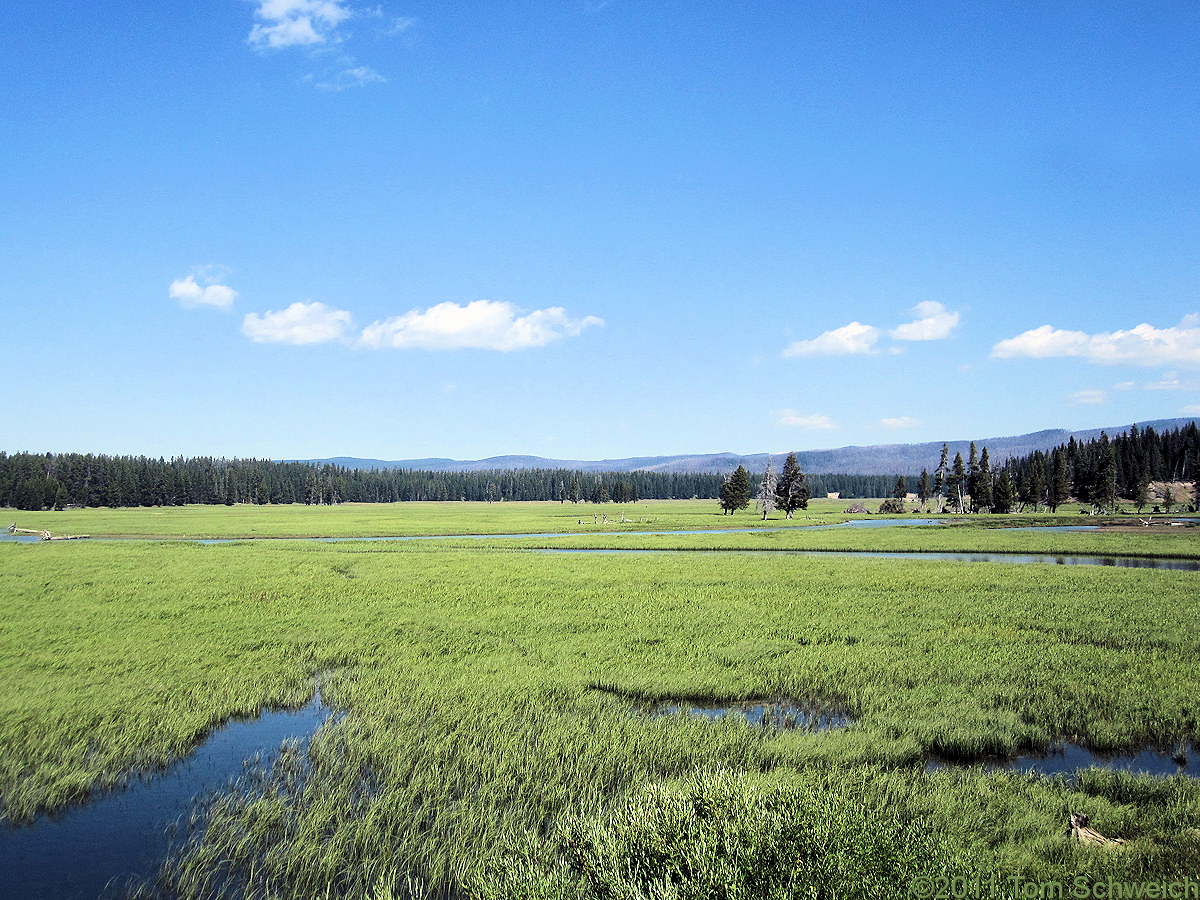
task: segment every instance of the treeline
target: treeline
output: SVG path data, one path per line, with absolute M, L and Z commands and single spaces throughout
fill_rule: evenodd
M 1194 422 L 1182 427 L 1160 433 L 1150 427 L 1139 429 L 1136 425 L 1112 438 L 1103 432 L 1098 438 L 1083 442 L 1073 439 L 1049 451 L 1036 451 L 1026 456 L 1007 460 L 1002 468 L 1017 488 L 1018 500 L 1028 506 L 1055 506 L 1068 496 L 1099 510 L 1115 510 L 1123 500 L 1140 509 L 1155 501 L 1148 490 L 1151 482 L 1192 482 L 1193 489 L 1189 496 L 1162 497 L 1167 505 L 1195 505 L 1195 484 L 1200 476 L 1200 430 Z
M 590 474 L 568 469 L 529 469 L 447 472 L 398 469 L 360 470 L 329 464 L 204 457 L 162 459 L 86 454 L 0 453 L 0 506 L 31 510 L 72 507 L 124 507 L 199 504 L 333 504 L 346 502 L 559 500 L 565 502 L 635 502 L 640 499 L 717 499 L 725 479 L 718 473 L 611 472 Z M 812 475 L 808 479 L 815 496 L 839 490 L 844 497 L 879 496 L 887 492 L 891 480 L 886 476 Z

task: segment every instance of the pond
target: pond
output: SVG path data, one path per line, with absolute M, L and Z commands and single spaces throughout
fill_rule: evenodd
M 748 555 L 881 558 L 890 559 L 935 560 L 977 563 L 990 563 L 1099 566 L 1196 572 L 1200 570 L 1200 560 L 1089 555 L 917 551 L 866 551 L 726 549 L 697 549 L 693 550 L 608 548 L 600 549 L 578 548 L 540 548 L 532 552 L 555 554 L 658 554 L 688 552 L 715 552 Z
M 1048 776 L 1074 776 L 1079 769 L 1095 768 L 1133 773 L 1144 773 L 1157 776 L 1178 775 L 1200 779 L 1200 756 L 1192 746 L 1190 754 L 1182 747 L 1174 753 L 1151 748 L 1134 753 L 1114 754 L 1100 754 L 1073 742 L 1064 741 L 1054 745 L 1045 753 L 1020 755 L 1010 759 L 994 758 L 984 761 L 983 766 L 986 771 L 1007 771 Z M 931 760 L 926 766 L 926 772 L 958 768 L 960 764 L 939 760 Z
M 654 718 L 687 715 L 715 722 L 730 717 L 737 717 L 752 726 L 773 730 L 810 730 L 819 731 L 849 727 L 854 721 L 847 715 L 836 710 L 820 708 L 788 698 L 775 698 L 768 700 L 709 702 L 666 700 L 655 703 L 639 703 L 634 706 L 640 714 Z
M 118 896 L 132 878 L 153 875 L 168 851 L 171 826 L 178 822 L 185 826 L 197 796 L 224 789 L 244 772 L 244 762 L 261 754 L 270 755 L 286 740 L 307 740 L 328 719 L 332 711 L 322 703 L 319 692 L 309 704 L 298 710 L 269 710 L 252 720 L 232 721 L 214 731 L 193 753 L 162 771 L 135 778 L 125 787 L 26 825 L 0 827 L 0 886 L 6 895 L 31 900 L 91 900 L 103 896 Z

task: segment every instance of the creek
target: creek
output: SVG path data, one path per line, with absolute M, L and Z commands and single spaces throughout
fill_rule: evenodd
M 83 900 L 120 895 L 132 880 L 153 876 L 170 849 L 170 834 L 187 827 L 198 797 L 225 789 L 242 775 L 248 760 L 256 765 L 264 764 L 285 740 L 307 741 L 332 714 L 318 694 L 299 710 L 266 710 L 254 719 L 231 721 L 213 731 L 189 756 L 169 765 L 165 770 L 132 777 L 125 786 L 28 824 L 0 827 L 0 889 L 8 896 L 34 900 Z

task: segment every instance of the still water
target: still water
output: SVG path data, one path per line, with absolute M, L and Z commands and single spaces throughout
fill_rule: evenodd
M 295 711 L 265 711 L 256 719 L 231 722 L 216 730 L 190 755 L 158 773 L 132 780 L 126 787 L 26 825 L 0 827 L 0 894 L 26 900 L 89 900 L 103 896 L 119 896 L 131 878 L 153 876 L 168 850 L 168 834 L 175 823 L 186 829 L 196 797 L 226 788 L 243 773 L 244 761 L 259 754 L 270 755 L 286 740 L 305 740 L 315 733 L 331 714 L 318 695 L 307 706 Z

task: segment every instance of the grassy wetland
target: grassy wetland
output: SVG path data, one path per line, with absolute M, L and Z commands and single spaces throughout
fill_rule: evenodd
M 1072 740 L 1108 752 L 1153 746 L 1193 754 L 1200 735 L 1200 572 L 739 552 L 747 550 L 946 550 L 1200 558 L 1200 530 L 1001 531 L 983 526 L 803 529 L 847 518 L 824 501 L 780 532 L 606 536 L 598 532 L 761 527 L 755 515 L 720 516 L 714 503 L 645 502 L 624 508 L 537 504 L 408 504 L 367 507 L 67 511 L 18 515 L 21 528 L 141 537 L 281 537 L 213 545 L 175 540 L 0 544 L 0 814 L 9 826 L 71 804 L 185 754 L 215 726 L 266 707 L 304 705 L 321 674 L 325 700 L 343 712 L 307 745 L 284 748 L 271 767 L 206 801 L 187 839 L 144 894 L 193 898 L 327 896 L 634 897 L 902 896 L 939 878 L 999 878 L 996 897 L 1019 891 L 1012 879 L 1138 882 L 1200 873 L 1200 786 L 1194 781 L 1091 770 L 1068 780 L 985 771 L 981 762 Z M 640 711 L 653 701 L 728 701 L 781 698 L 850 716 L 850 726 L 828 730 L 755 728 L 736 718 L 650 717 Z M 292 536 L 566 533 L 571 537 L 323 543 L 285 539 Z M 1085 811 L 1098 832 L 1127 841 L 1120 848 L 1086 847 L 1065 838 L 1069 813 Z M 527 549 L 557 545 L 680 550 L 655 554 L 544 554 Z M 927 772 L 932 757 L 964 764 Z M 1073 511 L 1042 522 L 1080 525 Z

